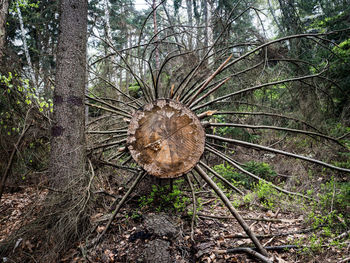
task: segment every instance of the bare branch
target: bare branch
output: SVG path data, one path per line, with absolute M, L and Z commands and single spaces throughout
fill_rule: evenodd
M 194 188 L 191 180 L 188 174 L 185 175 L 185 176 L 190 187 L 192 195 L 193 209 L 193 213 L 191 223 L 191 240 L 194 241 L 194 224 L 196 219 L 197 207 L 197 200 L 195 194 Z
M 229 61 L 232 57 L 232 55 L 230 55 L 217 69 L 211 76 L 209 76 L 205 82 L 191 98 L 189 102 L 185 105 L 188 106 L 193 106 L 192 104 L 194 101 L 198 96 L 208 85 L 215 77 Z
M 282 118 L 292 120 L 296 122 L 299 122 L 303 124 L 308 127 L 313 129 L 320 133 L 321 133 L 319 130 L 310 124 L 300 119 L 293 117 L 275 113 L 265 112 L 248 112 L 230 111 L 212 111 L 210 115 L 205 114 L 201 114 L 200 117 L 200 119 L 204 118 L 208 116 L 217 115 L 251 115 L 264 116 L 268 116 Z
M 214 170 L 204 163 L 205 162 L 200 161 L 199 164 L 206 168 L 206 169 L 216 177 L 223 181 L 225 183 L 231 188 L 237 192 L 241 195 L 244 195 L 244 193 L 239 189 L 232 184 L 222 176 L 219 174 Z
M 111 227 L 112 222 L 121 208 L 122 206 L 135 188 L 145 175 L 146 174 L 145 172 L 141 172 L 135 180 L 131 187 L 128 190 L 120 201 L 119 203 L 113 212 L 104 230 L 97 238 L 92 244 L 93 245 L 91 246 L 96 245 L 102 240 L 102 238 L 109 229 L 110 225 Z
M 126 129 L 117 129 L 119 130 L 103 131 L 86 131 L 87 134 L 115 134 L 124 133 L 126 134 L 128 130 Z
M 118 145 L 125 143 L 126 143 L 127 139 L 123 139 L 115 142 L 105 144 L 92 147 L 86 150 L 90 151 L 102 148 L 105 148 L 113 146 Z
M 291 192 L 279 187 L 268 181 L 256 175 L 251 173 L 243 168 L 239 165 L 233 160 L 225 155 L 216 150 L 212 147 L 210 146 L 206 146 L 206 150 L 213 153 L 224 160 L 228 162 L 232 165 L 237 169 L 251 177 L 259 181 L 262 181 L 268 184 L 277 190 L 286 194 L 299 196 L 308 199 L 312 199 L 299 193 L 293 192 Z
M 307 79 L 317 77 L 323 73 L 324 73 L 325 69 L 320 72 L 316 74 L 309 75 L 293 78 L 272 82 L 266 83 L 248 88 L 237 91 L 223 96 L 217 98 L 213 100 L 195 107 L 191 108 L 194 111 L 200 109 L 209 105 L 215 102 L 223 100 L 230 97 L 238 95 L 244 93 L 249 92 L 266 87 L 280 84 L 285 83 Z
M 237 221 L 241 226 L 253 242 L 257 248 L 263 255 L 268 256 L 267 252 L 263 247 L 260 242 L 244 220 L 238 212 L 233 206 L 230 201 L 217 185 L 211 179 L 197 164 L 194 168 L 197 172 L 208 184 L 216 193 L 220 198 L 231 213 L 236 219 Z
M 313 163 L 321 165 L 325 167 L 343 172 L 345 172 L 350 173 L 350 169 L 343 168 L 332 165 L 324 162 L 307 157 L 280 150 L 275 149 L 268 147 L 255 144 L 247 142 L 234 139 L 226 138 L 214 135 L 207 134 L 206 137 L 231 143 L 245 147 L 250 148 L 267 151 L 272 152 L 283 155 L 307 161 Z
M 281 127 L 276 126 L 256 125 L 249 125 L 233 123 L 212 123 L 207 122 L 203 123 L 204 126 L 221 127 L 235 127 L 239 128 L 260 129 L 267 129 L 283 131 L 302 134 L 315 136 L 330 140 L 344 147 L 337 139 L 323 134 L 309 131 L 296 129 Z
M 89 106 L 104 110 L 110 112 L 114 113 L 114 114 L 123 116 L 129 119 L 132 117 L 128 114 L 126 114 L 122 112 L 117 111 L 101 106 L 95 104 L 89 103 L 86 102 L 85 104 Z

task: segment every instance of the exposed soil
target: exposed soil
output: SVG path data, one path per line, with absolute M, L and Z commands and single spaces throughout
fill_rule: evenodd
M 194 241 L 191 240 L 191 218 L 184 213 L 180 214 L 168 213 L 135 212 L 139 209 L 136 201 L 131 199 L 124 209 L 116 219 L 100 244 L 87 250 L 83 249 L 87 243 L 83 242 L 70 250 L 62 258 L 60 262 L 180 262 L 260 262 L 245 254 L 238 254 L 226 253 L 226 249 L 240 247 L 253 247 L 252 242 L 245 237 L 245 233 L 234 219 L 226 219 L 230 216 L 225 208 L 219 202 L 215 201 L 214 196 L 209 195 L 202 203 L 207 203 L 201 211 L 194 232 Z M 294 245 L 301 237 L 309 237 L 313 235 L 322 236 L 322 229 L 311 229 L 305 222 L 303 215 L 289 212 L 285 214 L 278 209 L 274 212 L 265 210 L 258 207 L 255 209 L 240 207 L 240 213 L 245 218 L 256 235 L 267 235 L 260 240 L 264 246 Z M 29 220 L 26 213 L 40 210 L 40 200 L 43 200 L 47 192 L 32 188 L 25 188 L 18 192 L 5 194 L 0 205 L 0 240 L 4 240 L 11 232 Z M 327 241 L 323 241 L 323 247 L 314 250 L 309 249 L 305 252 L 300 249 L 293 249 L 274 251 L 269 251 L 270 258 L 275 262 L 348 262 L 343 260 L 349 256 L 350 240 L 344 240 L 342 249 L 336 246 L 327 246 Z M 103 231 L 108 220 L 108 212 L 102 208 L 97 208 L 91 219 L 96 227 L 88 241 L 89 242 L 99 233 Z M 12 251 L 20 253 L 31 253 L 36 249 L 41 249 L 27 240 L 21 240 Z M 211 215 L 227 217 L 225 219 L 209 218 L 202 215 Z M 1 262 L 12 262 L 10 258 L 3 258 Z M 304 243 L 300 245 L 308 246 L 311 244 Z

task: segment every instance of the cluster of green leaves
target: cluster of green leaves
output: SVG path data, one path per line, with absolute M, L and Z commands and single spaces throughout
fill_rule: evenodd
M 252 189 L 254 186 L 254 179 L 247 175 L 236 171 L 234 167 L 226 163 L 224 163 L 213 166 L 214 170 L 221 175 L 226 179 L 238 187 L 240 185 L 248 189 Z M 268 180 L 272 180 L 276 177 L 276 173 L 274 170 L 268 163 L 262 162 L 250 161 L 242 165 L 246 170 L 262 178 Z
M 136 83 L 133 84 L 128 87 L 129 95 L 136 98 L 140 97 L 140 93 L 139 95 L 140 90 L 140 86 Z
M 284 193 L 282 193 L 278 191 L 269 184 L 268 183 L 263 181 L 259 181 L 255 186 L 254 188 L 254 192 L 255 192 L 260 202 L 263 206 L 265 208 L 269 210 L 275 210 L 279 206 L 281 198 L 283 194 Z
M 303 244 L 307 243 L 311 246 L 304 248 L 302 252 L 311 254 L 312 252 L 316 252 L 322 249 L 322 246 L 327 245 L 325 241 L 335 237 L 346 229 L 350 222 L 349 214 L 350 194 L 350 182 L 336 182 L 335 178 L 333 177 L 327 182 L 322 184 L 316 194 L 314 190 L 308 190 L 306 194 L 315 199 L 313 201 L 305 203 L 303 209 L 306 214 L 306 219 L 315 229 L 322 228 L 322 236 L 314 234 L 307 238 L 302 238 L 296 241 L 297 244 Z M 339 240 L 334 240 L 328 245 L 342 247 L 345 244 Z
M 0 75 L 0 89 L 4 95 L 0 97 L 0 136 L 6 139 L 2 140 L 7 143 L 4 145 L 5 149 L 10 149 L 22 131 L 24 125 L 25 117 L 29 109 L 32 108 L 31 114 L 37 113 L 41 113 L 49 115 L 52 111 L 53 105 L 52 101 L 46 99 L 42 96 L 38 95 L 36 91 L 31 87 L 28 79 L 23 79 L 17 74 L 10 72 L 5 75 Z M 30 170 L 40 170 L 47 166 L 47 153 L 48 149 L 47 144 L 47 138 L 39 137 L 27 136 L 22 148 L 18 151 L 21 151 L 21 158 L 17 158 L 14 174 L 20 174 L 22 179 L 26 179 L 26 176 Z M 6 160 L 0 160 L 0 166 L 3 165 L 1 161 L 7 162 Z
M 53 112 L 53 104 L 52 99 L 47 99 L 39 94 L 35 88 L 31 86 L 28 79 L 24 79 L 18 76 L 16 73 L 13 76 L 12 72 L 8 72 L 8 76 L 2 75 L 0 73 L 0 84 L 4 84 L 6 88 L 8 94 L 13 93 L 17 93 L 17 97 L 16 104 L 19 105 L 23 104 L 30 105 L 35 102 L 40 112 L 48 111 Z
M 180 187 L 183 180 L 177 180 L 173 185 L 172 189 L 170 189 L 170 185 L 161 186 L 157 185 L 152 185 L 152 190 L 150 194 L 146 196 L 142 196 L 139 200 L 139 204 L 141 208 L 151 207 L 149 206 L 156 207 L 157 212 L 173 210 L 175 212 L 183 212 L 189 203 L 191 199 L 184 195 Z

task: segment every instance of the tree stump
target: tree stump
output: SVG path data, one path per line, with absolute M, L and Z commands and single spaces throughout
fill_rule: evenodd
M 190 171 L 196 165 L 204 151 L 205 137 L 205 132 L 197 116 L 190 110 L 180 103 L 169 99 L 158 99 L 144 106 L 142 110 L 136 111 L 133 115 L 128 128 L 128 148 L 134 160 L 144 169 L 149 173 L 160 178 L 176 178 Z

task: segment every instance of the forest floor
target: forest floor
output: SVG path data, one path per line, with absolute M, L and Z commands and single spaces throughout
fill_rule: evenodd
M 180 214 L 176 213 L 165 214 L 139 210 L 138 200 L 131 199 L 118 215 L 110 228 L 99 245 L 88 250 L 84 250 L 85 242 L 79 243 L 62 257 L 61 262 L 219 262 L 260 262 L 245 254 L 227 253 L 227 249 L 239 247 L 252 247 L 253 245 L 237 222 L 231 218 L 226 209 L 210 194 L 202 197 L 203 208 L 200 210 L 196 226 L 194 227 L 193 240 L 191 240 L 191 217 L 184 213 Z M 310 240 L 322 236 L 322 229 L 313 229 L 305 222 L 304 215 L 291 212 L 281 212 L 279 208 L 273 212 L 258 206 L 253 207 L 248 208 L 239 208 L 240 214 L 245 218 L 256 235 L 261 236 L 260 241 L 265 246 L 281 246 L 298 244 L 306 247 L 274 251 L 269 251 L 270 258 L 279 263 L 288 262 L 349 262 L 350 249 L 350 240 L 345 241 L 341 246 L 329 245 L 329 240 L 321 242 L 318 247 L 310 245 Z M 49 191 L 28 187 L 13 193 L 6 193 L 3 197 L 0 207 L 0 241 L 4 239 L 14 230 L 31 219 L 26 216 L 29 211 L 40 211 L 40 203 Z M 96 209 L 90 220 L 97 226 L 91 236 L 95 236 L 103 231 L 110 215 L 103 207 Z M 16 245 L 29 254 L 40 244 L 33 244 L 28 240 L 22 240 Z M 155 228 L 151 222 L 158 215 L 158 224 Z M 162 256 L 164 261 L 157 261 L 156 256 Z

